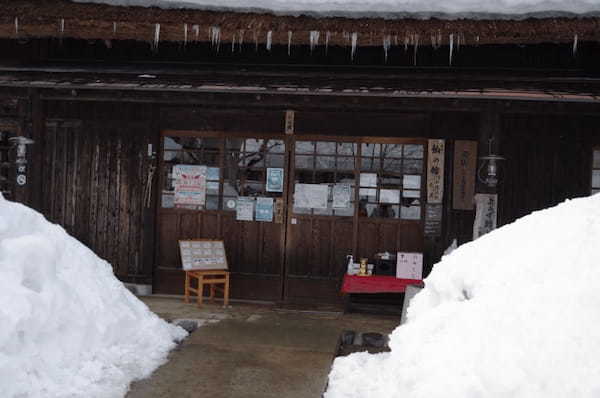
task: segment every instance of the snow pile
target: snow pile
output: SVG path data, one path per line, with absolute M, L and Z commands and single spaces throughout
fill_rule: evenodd
M 390 337 L 391 353 L 372 355 L 362 353 L 336 359 L 329 380 L 329 388 L 325 398 L 363 398 L 378 397 L 443 398 L 516 397 L 529 398 L 600 397 L 600 244 L 600 194 L 589 198 L 572 200 L 550 209 L 536 212 L 459 248 L 436 265 L 426 281 L 426 287 L 412 301 L 408 310 L 408 322 L 395 330 Z
M 284 0 L 74 0 L 76 1 L 128 6 L 154 6 L 164 8 L 187 8 L 244 11 L 264 11 L 287 15 L 310 14 L 320 14 L 328 16 L 354 16 L 359 17 L 377 14 L 384 17 L 388 14 L 404 13 L 415 14 L 423 13 L 468 14 L 505 14 L 512 15 L 542 13 L 546 16 L 556 13 L 573 13 L 580 14 L 600 11 L 600 0 L 452 0 L 448 1 L 432 0 L 298 0 L 294 1 Z
M 6 201 L 0 194 L 0 397 L 7 398 L 100 397 L 123 397 L 131 380 L 145 377 L 166 360 L 167 353 L 175 346 L 174 340 L 185 338 L 185 331 L 160 319 L 126 289 L 114 276 L 110 265 L 64 231 L 60 226 L 50 223 L 40 214 L 22 205 Z

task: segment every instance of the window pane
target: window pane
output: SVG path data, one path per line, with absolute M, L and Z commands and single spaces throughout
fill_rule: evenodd
M 356 156 L 357 152 L 357 144 L 355 143 L 338 143 L 337 152 L 338 155 L 343 155 Z
M 406 198 L 420 198 L 420 191 L 412 190 L 404 190 L 402 194 L 403 197 Z
M 404 162 L 400 159 L 384 159 L 383 168 L 385 172 L 397 173 L 401 173 L 402 171 L 402 162 Z
M 284 155 L 267 155 L 267 167 L 274 167 L 283 168 L 284 166 Z
M 207 195 L 206 198 L 206 209 L 209 210 L 218 210 L 218 196 L 212 195 Z
M 405 158 L 418 159 L 423 159 L 424 155 L 424 146 L 422 145 L 405 145 L 404 148 L 404 156 Z
M 208 167 L 207 170 L 207 180 L 210 181 L 219 181 L 220 175 L 220 168 L 216 167 Z
M 296 155 L 295 158 L 295 168 L 298 169 L 308 169 L 312 170 L 314 167 L 314 156 Z
M 274 140 L 272 139 L 268 141 L 267 149 L 269 153 L 276 154 L 281 154 L 285 153 L 285 144 L 283 140 Z
M 379 157 L 375 158 L 367 158 L 363 157 L 362 159 L 361 157 L 361 171 L 371 171 L 376 172 L 380 170 L 381 162 L 380 164 L 380 159 Z
M 382 157 L 387 158 L 401 158 L 402 156 L 402 145 L 398 144 L 382 144 L 381 147 L 381 153 Z
M 423 171 L 423 160 L 415 159 L 405 159 L 404 162 L 404 173 L 410 173 L 421 174 Z
M 336 162 L 337 160 L 336 168 L 339 170 L 354 170 L 355 168 L 354 158 L 352 157 L 337 157 Z
M 336 158 L 332 156 L 317 156 L 316 159 L 316 169 L 334 170 L 336 166 L 335 162 Z
M 335 154 L 336 148 L 336 143 L 334 142 L 317 142 L 317 154 L 327 154 L 331 155 Z
M 362 144 L 361 145 L 361 155 L 365 157 L 379 157 L 381 152 L 380 153 L 381 148 L 380 144 L 364 143 Z
M 296 141 L 295 146 L 295 153 L 298 154 L 313 154 L 315 150 L 315 147 L 314 142 L 310 141 Z

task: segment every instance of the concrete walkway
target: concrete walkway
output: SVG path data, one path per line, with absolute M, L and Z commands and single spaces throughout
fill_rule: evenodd
M 343 330 L 390 333 L 399 322 L 399 318 L 353 314 L 283 311 L 278 310 L 274 307 L 233 303 L 232 308 L 224 309 L 217 305 L 207 305 L 200 309 L 193 304 L 184 304 L 180 299 L 148 297 L 142 299 L 153 311 L 165 319 L 200 319 L 204 324 L 170 354 L 169 362 L 162 366 L 148 379 L 133 383 L 127 398 L 175 397 L 250 398 L 313 398 L 320 397 L 324 389 L 338 339 Z

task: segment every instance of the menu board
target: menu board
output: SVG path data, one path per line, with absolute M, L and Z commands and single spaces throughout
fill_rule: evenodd
M 227 260 L 223 240 L 180 240 L 179 243 L 182 265 L 184 271 L 197 270 L 223 270 L 228 268 Z

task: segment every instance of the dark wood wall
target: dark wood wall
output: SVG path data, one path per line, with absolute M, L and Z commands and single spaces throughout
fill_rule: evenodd
M 505 163 L 506 171 L 504 182 L 499 188 L 499 224 L 506 224 L 533 211 L 553 206 L 569 198 L 586 196 L 590 194 L 592 147 L 598 143 L 600 136 L 600 117 L 568 115 L 545 115 L 505 114 L 502 118 L 501 142 L 502 154 L 507 159 Z
M 32 165 L 32 172 L 41 175 L 41 183 L 36 187 L 38 200 L 37 206 L 48 219 L 61 225 L 71 234 L 112 264 L 116 275 L 125 281 L 139 283 L 151 283 L 152 275 L 154 230 L 153 203 L 147 203 L 149 168 L 154 161 L 148 157 L 148 143 L 156 144 L 151 107 L 120 104 L 64 102 L 47 102 L 44 128 L 35 149 L 40 156 L 40 163 Z

